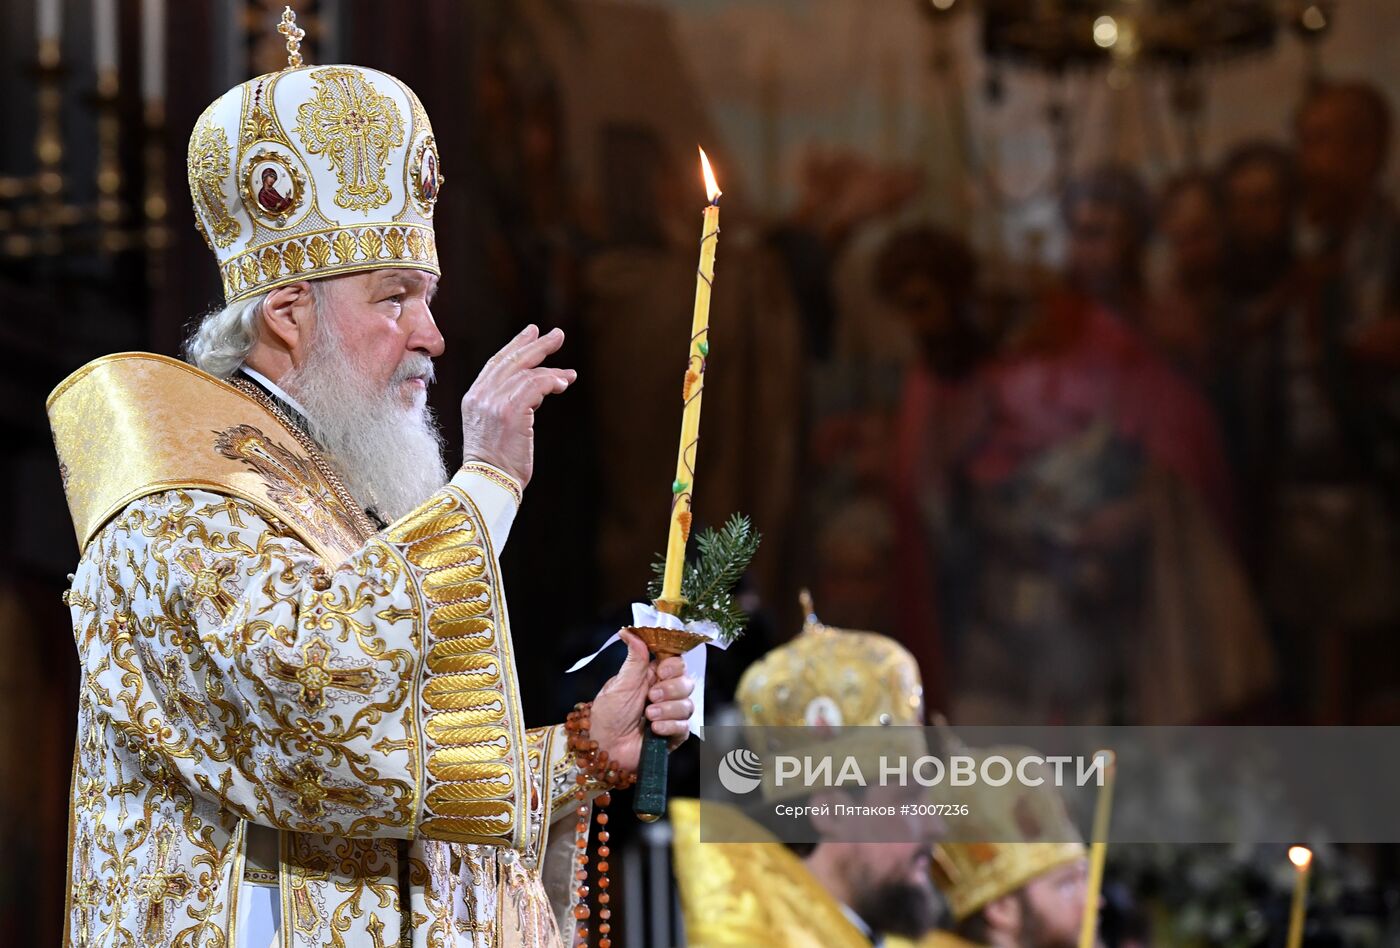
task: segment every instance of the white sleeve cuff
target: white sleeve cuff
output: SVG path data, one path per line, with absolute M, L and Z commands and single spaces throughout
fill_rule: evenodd
M 481 514 L 498 556 L 504 547 L 521 499 L 521 488 L 516 480 L 498 468 L 480 461 L 469 461 L 452 477 L 451 485 L 466 493 L 476 505 Z

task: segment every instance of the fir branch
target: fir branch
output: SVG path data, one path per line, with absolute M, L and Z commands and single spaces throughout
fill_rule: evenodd
M 734 589 L 742 578 L 758 549 L 762 538 L 745 515 L 736 514 L 718 530 L 707 529 L 696 537 L 697 558 L 685 566 L 682 582 L 682 595 L 686 601 L 678 618 L 685 622 L 710 621 L 718 627 L 720 640 L 729 644 L 742 633 L 747 623 L 747 616 L 733 598 Z M 665 567 L 664 558 L 653 563 L 653 578 L 648 587 L 648 596 L 654 600 L 660 597 Z

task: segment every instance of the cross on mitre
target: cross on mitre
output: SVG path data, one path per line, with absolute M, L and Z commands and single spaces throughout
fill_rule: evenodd
M 296 14 L 289 5 L 284 10 L 277 31 L 287 38 L 288 68 L 299 68 L 303 63 L 299 45 L 305 36 L 305 31 L 296 24 Z

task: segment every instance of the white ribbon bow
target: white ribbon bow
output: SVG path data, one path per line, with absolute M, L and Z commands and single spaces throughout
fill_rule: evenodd
M 720 640 L 718 625 L 709 621 L 683 623 L 675 616 L 660 611 L 649 604 L 635 602 L 632 606 L 634 627 L 655 627 L 688 631 L 708 636 L 711 640 L 704 646 L 693 648 L 681 655 L 687 675 L 695 682 L 695 689 L 692 695 L 693 711 L 689 721 L 690 732 L 703 740 L 704 692 L 707 650 L 711 647 L 725 651 L 730 643 Z M 620 639 L 620 631 L 611 636 L 598 650 L 574 663 L 567 671 L 571 673 L 585 667 L 604 651 Z

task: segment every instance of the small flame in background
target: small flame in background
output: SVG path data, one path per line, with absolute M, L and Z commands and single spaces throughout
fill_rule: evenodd
M 708 158 L 702 147 L 699 151 L 708 199 L 711 204 L 716 202 L 722 193 L 718 185 Z
M 1292 846 L 1288 851 L 1288 856 L 1291 862 L 1300 870 L 1306 869 L 1310 865 L 1313 855 L 1310 849 L 1302 846 Z

